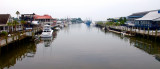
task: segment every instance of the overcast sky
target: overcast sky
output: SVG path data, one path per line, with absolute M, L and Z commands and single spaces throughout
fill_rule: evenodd
M 105 20 L 108 18 L 119 17 L 123 16 L 127 16 L 133 13 L 145 11 L 160 9 L 160 0 L 0 0 L 0 14 L 4 14 L 8 13 L 15 17 L 16 17 L 15 11 L 16 13 L 17 9 L 21 14 L 26 14 L 35 13 L 39 15 L 48 14 L 52 16 L 54 18 L 59 18 L 76 17 L 80 17 L 83 19 L 101 20 Z

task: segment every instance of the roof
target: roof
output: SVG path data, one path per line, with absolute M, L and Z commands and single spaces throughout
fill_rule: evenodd
M 141 12 L 139 13 L 134 13 L 131 15 L 127 17 L 142 17 L 148 13 L 150 12 Z
M 6 24 L 10 16 L 10 14 L 0 14 L 0 24 Z
M 34 15 L 34 19 L 53 19 L 51 16 L 47 15 L 39 16 L 41 15 Z
M 160 21 L 160 18 L 156 18 L 158 19 L 154 19 L 153 21 Z
M 127 17 L 139 17 L 137 18 L 142 17 L 144 16 L 150 12 L 156 11 L 160 10 L 159 8 L 158 10 L 154 10 L 142 12 L 134 13 L 131 15 Z
M 158 11 L 152 11 L 150 12 L 141 18 L 135 20 L 159 20 L 160 16 L 160 12 L 159 14 Z

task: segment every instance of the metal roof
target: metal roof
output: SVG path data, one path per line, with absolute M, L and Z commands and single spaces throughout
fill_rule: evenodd
M 135 20 L 158 20 L 160 17 L 160 13 L 157 12 L 159 11 L 152 11 L 150 12 L 141 18 Z
M 160 21 L 160 18 L 156 18 L 158 19 L 154 19 L 153 21 Z

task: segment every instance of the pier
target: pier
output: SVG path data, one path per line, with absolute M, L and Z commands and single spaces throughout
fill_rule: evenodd
M 150 30 L 149 28 L 147 29 L 144 28 L 144 29 L 134 27 L 120 26 L 109 26 L 102 24 L 96 24 L 96 26 L 102 28 L 104 30 L 116 33 L 128 36 L 135 36 L 133 37 L 139 36 L 148 37 L 146 38 L 153 39 L 160 40 L 160 33 L 157 29 L 155 30 Z
M 11 36 L 7 36 L 0 40 L 0 47 L 2 47 L 14 42 L 19 41 L 27 37 L 31 37 L 34 38 L 34 36 L 42 31 L 42 29 L 38 27 L 34 28 L 31 30 L 22 31 L 14 34 L 11 34 Z

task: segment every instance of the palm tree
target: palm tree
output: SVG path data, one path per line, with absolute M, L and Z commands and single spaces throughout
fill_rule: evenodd
M 19 19 L 18 15 L 21 13 L 18 11 L 16 12 L 17 16 L 18 20 Z
M 9 22 L 7 24 L 9 27 L 9 32 L 12 33 L 12 29 L 11 28 L 13 25 L 13 23 Z
M 17 20 L 15 20 L 13 21 L 14 31 L 16 31 L 16 28 L 19 23 L 18 24 Z
M 22 20 L 21 19 L 21 24 L 23 28 L 21 29 L 24 30 L 24 24 L 26 24 L 26 21 Z

